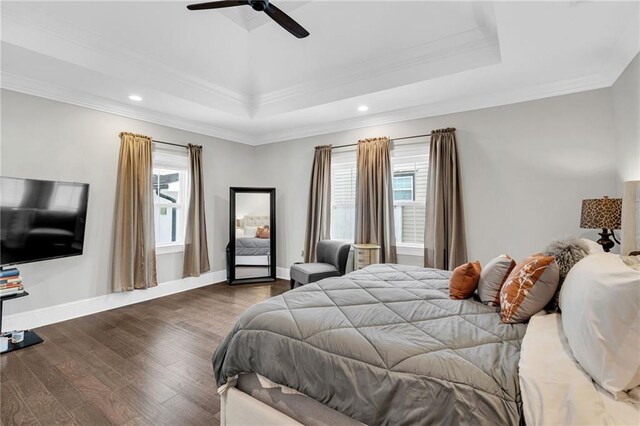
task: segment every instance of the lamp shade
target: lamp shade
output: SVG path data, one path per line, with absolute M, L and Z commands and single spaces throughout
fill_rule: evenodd
M 605 197 L 600 199 L 586 199 L 582 201 L 582 206 L 580 227 L 586 229 L 621 229 L 622 199 Z

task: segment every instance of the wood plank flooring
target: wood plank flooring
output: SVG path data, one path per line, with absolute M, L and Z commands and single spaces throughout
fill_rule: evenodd
M 46 341 L 42 344 L 0 356 L 0 422 L 2 426 L 17 425 L 210 425 L 219 423 L 219 402 L 212 370 L 211 357 L 240 314 L 251 305 L 289 290 L 289 282 L 280 280 L 275 283 L 231 286 L 224 284 L 213 285 L 40 328 L 36 330 Z

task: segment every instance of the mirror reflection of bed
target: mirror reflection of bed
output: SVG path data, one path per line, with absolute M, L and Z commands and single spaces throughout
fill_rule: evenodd
M 269 275 L 270 257 L 270 228 L 268 215 L 249 215 L 236 218 L 236 251 L 235 255 L 236 265 L 236 278 L 240 279 L 245 278 L 263 277 Z
M 236 193 L 235 234 L 235 279 L 266 277 L 270 276 L 271 257 L 270 248 L 271 244 L 270 237 L 270 193 Z

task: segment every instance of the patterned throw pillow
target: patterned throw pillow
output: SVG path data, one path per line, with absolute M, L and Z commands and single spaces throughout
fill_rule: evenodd
M 518 323 L 525 322 L 532 316 L 543 309 L 553 296 L 558 285 L 559 279 L 559 268 L 553 256 L 545 256 L 541 254 L 536 254 L 525 259 L 517 265 L 510 274 L 503 286 L 500 293 L 501 320 L 505 323 Z
M 449 283 L 450 297 L 453 299 L 466 299 L 472 296 L 478 286 L 481 270 L 481 264 L 477 261 L 472 262 L 461 265 L 454 269 L 454 270 Z
M 478 294 L 482 302 L 491 306 L 500 306 L 500 292 L 504 283 L 509 275 L 516 265 L 516 262 L 509 256 L 505 254 L 497 257 L 490 261 L 482 270 L 478 286 Z

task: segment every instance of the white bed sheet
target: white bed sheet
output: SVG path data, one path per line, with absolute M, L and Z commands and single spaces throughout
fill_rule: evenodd
M 535 425 L 640 425 L 640 406 L 627 402 L 615 400 L 611 394 L 596 385 L 580 367 L 573 357 L 562 329 L 561 314 L 535 316 L 531 318 L 522 345 L 519 373 L 525 421 L 528 426 Z

